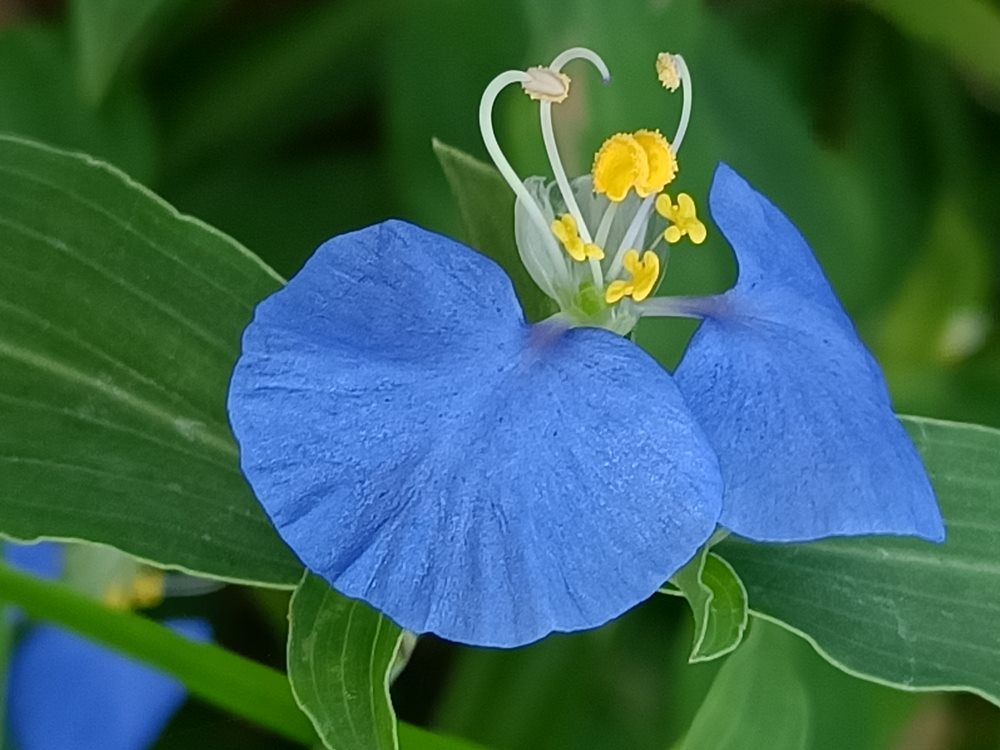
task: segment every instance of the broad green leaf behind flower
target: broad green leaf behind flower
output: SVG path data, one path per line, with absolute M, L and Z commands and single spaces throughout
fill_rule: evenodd
M 87 540 L 111 545 L 144 559 L 214 577 L 276 585 L 294 585 L 302 570 L 276 536 L 238 472 L 235 449 L 225 417 L 224 398 L 241 331 L 257 299 L 280 285 L 282 280 L 240 245 L 205 225 L 183 216 L 116 170 L 87 157 L 66 153 L 14 137 L 0 137 L 0 410 L 4 427 L 0 437 L 0 534 L 19 539 L 42 537 Z

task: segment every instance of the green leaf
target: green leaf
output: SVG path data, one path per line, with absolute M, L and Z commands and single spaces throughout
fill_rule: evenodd
M 44 537 L 87 540 L 109 544 L 140 558 L 214 577 L 274 585 L 295 585 L 302 568 L 278 538 L 239 472 L 236 448 L 228 427 L 225 408 L 228 379 L 255 302 L 281 285 L 281 279 L 244 248 L 203 224 L 182 215 L 110 166 L 16 138 L 0 136 L 0 422 L 0 533 L 21 539 Z
M 498 263 L 511 277 L 518 297 L 529 321 L 541 320 L 556 311 L 556 306 L 534 283 L 520 259 L 514 239 L 514 195 L 495 167 L 434 139 L 433 149 L 443 169 L 459 207 L 469 244 Z
M 360 601 L 349 599 L 337 593 L 322 579 L 307 573 L 292 597 L 289 616 L 288 675 L 296 699 L 328 749 L 363 748 L 374 750 L 394 750 L 399 747 L 395 717 L 389 696 L 389 674 L 397 654 L 403 634 L 398 626 Z
M 0 605 L 10 601 L 31 617 L 51 622 L 148 664 L 180 680 L 195 696 L 299 744 L 312 746 L 316 741 L 315 731 L 297 704 L 284 674 L 212 644 L 195 642 L 151 620 L 128 611 L 108 608 L 65 584 L 37 579 L 0 563 Z M 404 723 L 399 728 L 403 750 L 477 750 L 472 744 L 439 735 Z
M 456 658 L 434 717 L 436 726 L 473 739 L 495 750 L 524 750 L 528 748 L 580 748 L 602 750 L 663 747 L 675 735 L 677 680 L 679 673 L 710 671 L 718 662 L 685 669 L 687 650 L 680 654 L 671 624 L 686 615 L 681 601 L 672 597 L 657 597 L 599 629 L 571 634 L 556 634 L 528 646 L 512 650 L 482 649 L 461 649 Z
M 686 736 L 676 750 L 804 750 L 809 746 L 810 708 L 806 692 L 793 660 L 785 647 L 789 636 L 767 622 L 755 621 L 743 646 L 728 657 L 713 683 Z
M 921 257 L 912 267 L 884 320 L 878 348 L 880 362 L 886 370 L 895 396 L 899 388 L 906 388 L 909 379 L 927 367 L 952 365 L 966 358 L 983 345 L 990 326 L 987 310 L 991 294 L 992 265 L 989 244 L 954 192 L 946 192 L 933 202 L 933 218 Z
M 355 108 L 378 87 L 380 33 L 395 4 L 365 0 L 341 0 L 337 2 L 309 3 L 254 35 L 226 47 L 184 76 L 167 106 L 167 148 L 173 170 L 181 164 L 199 169 L 201 160 L 219 151 L 261 153 L 263 146 L 302 129 L 304 125 L 321 123 L 324 130 L 331 115 Z M 216 31 L 219 36 L 233 34 L 232 23 L 224 22 L 227 28 Z
M 483 750 L 482 746 L 460 739 L 435 733 L 417 726 L 401 722 L 398 727 L 401 750 Z
M 996 89 L 1000 88 L 1000 12 L 984 0 L 951 0 L 947 4 L 932 0 L 865 0 L 866 4 L 895 24 L 903 31 L 911 36 L 934 46 L 984 82 Z
M 155 26 L 155 22 L 164 12 L 187 0 L 74 0 L 70 5 L 71 26 L 76 48 L 77 74 L 80 88 L 86 100 L 97 105 L 104 97 L 127 54 L 139 52 L 138 47 L 147 40 Z
M 989 428 L 910 417 L 903 420 L 922 454 L 938 496 L 949 538 L 942 546 L 910 538 L 873 537 L 830 539 L 806 544 L 764 545 L 727 540 L 721 548 L 747 586 L 752 611 L 774 620 L 809 640 L 819 652 L 846 672 L 882 683 L 910 690 L 968 690 L 1000 705 L 1000 631 L 996 626 L 1000 613 L 1000 565 L 997 561 L 1000 520 L 1000 431 Z
M 145 179 L 152 174 L 155 149 L 152 119 L 146 104 L 135 89 L 125 88 L 116 91 L 99 107 L 82 99 L 73 78 L 71 57 L 63 36 L 52 28 L 23 24 L 0 29 L 0 131 L 43 141 L 63 148 L 78 149 L 111 162 L 138 178 Z
M 731 566 L 719 556 L 710 552 L 707 544 L 691 562 L 679 571 L 670 581 L 679 588 L 676 592 L 665 588 L 663 593 L 682 594 L 688 601 L 695 619 L 692 649 L 688 660 L 693 663 L 712 660 L 734 651 L 742 640 L 748 619 L 747 594 L 742 582 Z

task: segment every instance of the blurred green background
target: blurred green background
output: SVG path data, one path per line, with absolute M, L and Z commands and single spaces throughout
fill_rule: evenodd
M 606 89 L 582 62 L 568 68 L 575 81 L 569 105 L 556 109 L 556 127 L 571 173 L 582 173 L 604 137 L 620 130 L 654 126 L 672 134 L 681 103 L 656 83 L 652 62 L 660 50 L 684 54 L 694 77 L 694 113 L 676 185 L 704 204 L 713 165 L 728 160 L 788 213 L 809 239 L 863 335 L 886 369 L 899 411 L 1000 426 L 1000 333 L 996 325 L 1000 236 L 1000 3 L 983 0 L 867 0 L 863 2 L 767 0 L 528 0 L 504 2 L 450 0 L 0 0 L 0 129 L 88 153 L 111 162 L 176 205 L 229 233 L 286 275 L 293 273 L 319 242 L 332 235 L 393 215 L 460 236 L 457 208 L 430 147 L 432 136 L 485 158 L 475 118 L 481 89 L 500 70 L 543 63 L 567 46 L 590 45 L 607 59 L 615 79 Z M 393 690 L 400 716 L 482 741 L 494 748 L 669 748 L 685 729 L 718 666 L 684 664 L 689 641 L 684 603 L 663 597 L 597 633 L 555 638 L 515 652 L 461 650 L 428 638 Z M 815 748 L 1000 749 L 1000 718 L 995 708 L 970 696 L 909 695 L 843 677 L 796 640 L 782 640 L 780 652 L 797 661 L 813 706 Z M 279 666 L 283 660 L 284 595 L 231 588 L 206 598 L 168 602 L 163 611 L 210 613 L 225 645 Z M 272 737 L 192 703 L 163 737 L 161 748 L 282 747 Z M 523 96 L 503 95 L 496 116 L 500 139 L 521 174 L 547 174 L 534 108 Z M 676 252 L 665 288 L 671 293 L 724 289 L 734 272 L 726 245 L 714 232 L 704 247 Z M 676 357 L 689 330 L 670 320 L 641 330 L 640 341 L 664 357 Z

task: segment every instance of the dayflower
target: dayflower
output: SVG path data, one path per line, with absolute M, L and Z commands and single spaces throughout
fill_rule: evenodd
M 568 179 L 553 136 L 551 107 L 569 97 L 571 83 L 562 68 L 573 59 L 588 59 L 608 81 L 609 71 L 596 53 L 577 47 L 558 56 L 549 67 L 501 73 L 484 91 L 479 118 L 487 150 L 516 195 L 515 230 L 519 254 L 534 281 L 561 309 L 552 320 L 526 324 L 509 279 L 492 261 L 457 242 L 396 220 L 330 239 L 286 286 L 257 307 L 232 378 L 228 407 L 245 475 L 279 532 L 307 566 L 344 594 L 367 601 L 409 630 L 479 645 L 515 646 L 548 634 L 598 626 L 646 598 L 694 555 L 718 527 L 758 541 L 805 541 L 839 534 L 911 534 L 938 541 L 945 534 L 932 490 L 917 453 L 894 415 L 880 370 L 859 339 L 802 236 L 777 209 L 727 165 L 717 167 L 709 198 L 712 217 L 735 251 L 740 276 L 731 291 L 707 297 L 653 297 L 667 249 L 654 205 L 693 240 L 703 239 L 692 198 L 672 202 L 661 191 L 680 172 L 677 157 L 691 113 L 691 79 L 681 56 L 660 55 L 656 72 L 666 88 L 683 89 L 681 123 L 670 141 L 654 130 L 615 135 L 598 150 L 592 175 Z M 542 134 L 555 180 L 519 179 L 494 137 L 491 109 L 500 91 L 516 83 L 539 102 Z M 673 376 L 624 336 L 644 316 L 692 317 L 702 322 Z
M 10 737 L 18 750 L 144 750 L 151 748 L 172 716 L 178 711 L 187 694 L 180 682 L 132 659 L 68 631 L 44 623 L 26 626 L 12 653 L 7 682 L 7 713 Z M 63 568 L 63 550 L 58 544 L 42 543 L 33 545 L 4 544 L 4 557 L 8 564 L 43 578 L 60 578 Z M 126 585 L 123 576 L 113 576 L 103 598 L 111 607 L 150 601 L 154 594 L 154 577 L 140 573 Z M 209 624 L 199 619 L 183 618 L 166 621 L 172 629 L 194 640 L 209 640 Z

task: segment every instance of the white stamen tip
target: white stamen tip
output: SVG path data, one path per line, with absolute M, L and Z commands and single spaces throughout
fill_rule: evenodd
M 656 68 L 657 76 L 663 87 L 671 92 L 675 92 L 681 86 L 681 74 L 677 66 L 674 56 L 669 53 L 663 52 L 658 55 L 656 61 Z
M 569 96 L 570 78 L 565 74 L 547 67 L 537 66 L 526 69 L 528 79 L 522 83 L 523 90 L 532 100 L 561 103 Z

